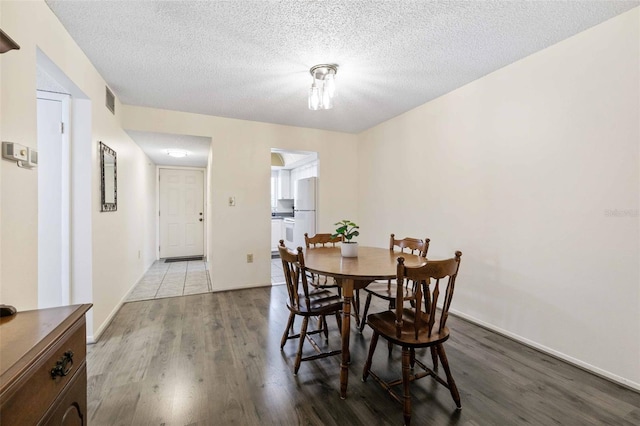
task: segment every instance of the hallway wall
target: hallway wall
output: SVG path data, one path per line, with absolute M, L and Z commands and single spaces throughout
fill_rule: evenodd
M 117 101 L 115 117 L 104 105 L 105 82 L 43 1 L 0 2 L 0 27 L 21 45 L 21 49 L 2 55 L 0 65 L 2 79 L 0 83 L 2 140 L 14 141 L 32 148 L 37 148 L 36 125 L 36 60 L 38 47 L 90 100 L 81 103 L 90 111 L 74 115 L 85 119 L 79 124 L 90 125 L 90 130 L 82 136 L 74 134 L 72 162 L 91 165 L 71 178 L 74 190 L 86 191 L 79 195 L 90 201 L 90 222 L 84 221 L 84 232 L 91 231 L 91 246 L 82 248 L 91 251 L 90 265 L 80 265 L 91 274 L 82 278 L 82 282 L 72 282 L 72 303 L 91 302 L 95 304 L 89 315 L 89 335 L 99 332 L 129 290 L 143 274 L 155 259 L 155 166 L 121 128 L 120 124 L 121 104 Z M 37 170 L 21 169 L 11 162 L 2 159 L 0 163 L 1 213 L 0 302 L 15 305 L 20 310 L 37 308 L 37 234 Z M 114 213 L 100 213 L 98 141 L 103 141 L 118 153 L 118 211 Z

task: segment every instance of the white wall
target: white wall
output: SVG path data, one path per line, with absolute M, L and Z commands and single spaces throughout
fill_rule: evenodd
M 639 157 L 640 133 L 639 12 L 638 8 L 506 67 L 359 135 L 359 215 L 361 223 L 361 242 L 385 246 L 390 234 L 431 238 L 430 257 L 452 256 L 457 248 L 464 253 L 453 307 L 458 313 L 634 387 L 640 389 Z
M 72 280 L 83 279 L 72 291 L 72 303 L 91 302 L 95 305 L 90 313 L 95 321 L 95 327 L 89 321 L 88 334 L 98 334 L 126 294 L 155 258 L 155 167 L 120 127 L 120 103 L 116 104 L 118 116 L 113 116 L 104 105 L 104 81 L 43 1 L 27 2 L 2 2 L 0 25 L 22 48 L 2 55 L 0 84 L 2 112 L 0 119 L 3 140 L 11 140 L 36 149 L 36 60 L 38 47 L 89 100 L 79 100 L 73 118 L 83 120 L 71 125 L 85 128 L 90 123 L 90 129 L 75 131 L 72 136 L 72 215 L 73 219 L 72 240 L 72 257 L 89 252 L 83 264 L 76 263 L 72 271 Z M 20 169 L 13 164 L 2 160 L 1 177 L 1 276 L 0 301 L 14 305 L 20 310 L 37 308 L 37 214 L 37 170 Z M 118 153 L 118 211 L 114 213 L 100 213 L 98 141 L 103 141 Z
M 270 285 L 270 235 L 271 231 L 270 204 L 271 148 L 318 152 L 320 168 L 318 229 L 332 229 L 333 223 L 344 217 L 356 218 L 357 207 L 355 197 L 358 164 L 354 162 L 357 149 L 357 139 L 355 135 L 262 123 L 139 107 L 124 106 L 123 127 L 131 130 L 212 137 L 212 147 L 208 165 L 208 259 L 213 287 L 218 290 L 264 285 Z M 246 264 L 246 253 L 254 253 L 254 264 Z M 236 207 L 228 207 L 229 196 L 236 197 Z

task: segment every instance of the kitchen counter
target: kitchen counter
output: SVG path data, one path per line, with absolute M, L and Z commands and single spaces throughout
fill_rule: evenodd
M 290 213 L 282 212 L 271 213 L 271 219 L 274 220 L 280 220 L 287 217 L 294 217 L 294 216 L 293 212 Z

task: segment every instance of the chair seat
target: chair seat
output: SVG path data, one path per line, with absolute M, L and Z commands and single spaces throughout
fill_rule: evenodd
M 341 311 L 343 302 L 342 298 L 326 290 L 312 292 L 309 296 L 310 300 L 309 308 L 304 301 L 304 294 L 299 294 L 300 306 L 296 308 L 291 307 L 290 304 L 286 304 L 290 311 L 303 316 L 315 316 L 321 314 L 330 314 Z
M 390 286 L 385 282 L 374 281 L 366 287 L 364 289 L 366 292 L 371 293 L 382 299 L 387 300 L 395 300 L 396 296 L 396 288 L 395 284 Z M 415 294 L 412 288 L 406 287 L 405 286 L 403 298 L 406 300 L 415 299 Z
M 446 326 L 438 333 L 436 329 L 429 337 L 427 331 L 428 326 L 427 321 L 427 316 L 423 313 L 423 318 L 418 335 L 418 339 L 415 338 L 415 330 L 414 326 L 415 320 L 414 310 L 407 308 L 403 308 L 403 325 L 400 337 L 396 337 L 396 315 L 395 311 L 388 311 L 372 314 L 367 317 L 367 322 L 373 330 L 392 343 L 402 346 L 416 347 L 431 346 L 446 341 L 449 337 L 449 330 Z M 437 329 L 437 325 L 433 328 Z

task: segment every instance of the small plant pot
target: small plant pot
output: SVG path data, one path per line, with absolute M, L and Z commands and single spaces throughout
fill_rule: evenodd
M 342 257 L 357 257 L 358 255 L 358 243 L 356 242 L 345 242 L 341 243 L 341 253 Z

